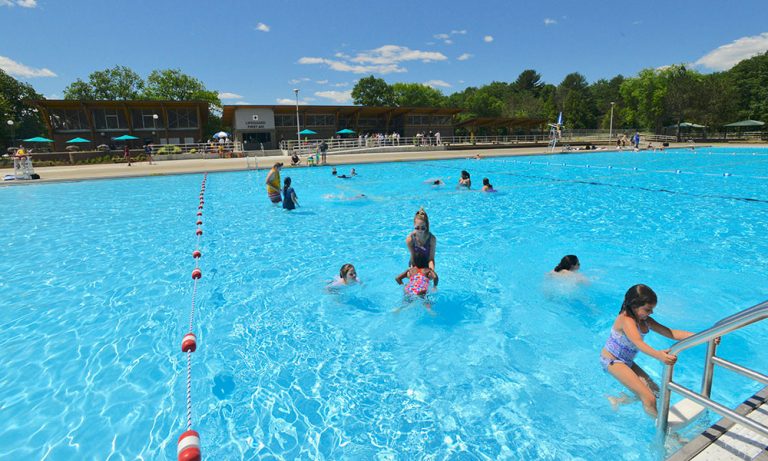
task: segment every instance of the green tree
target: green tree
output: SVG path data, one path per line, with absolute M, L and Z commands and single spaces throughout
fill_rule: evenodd
M 137 99 L 143 88 L 144 83 L 141 77 L 135 72 L 129 68 L 124 66 L 116 66 L 112 68 L 94 72 L 89 75 L 89 79 L 87 83 L 79 79 L 74 82 L 64 90 L 66 99 L 82 99 L 107 100 L 128 100 Z
M 596 125 L 595 121 L 596 117 L 596 108 L 585 77 L 578 73 L 572 73 L 567 75 L 558 87 L 557 92 L 557 99 L 564 114 L 564 119 L 567 127 L 571 129 L 576 128 L 594 128 Z
M 64 91 L 64 99 L 71 100 L 79 100 L 83 101 L 96 99 L 92 86 L 88 83 L 81 80 L 82 79 L 78 79 L 66 87 Z
M 596 123 L 599 128 L 606 129 L 610 128 L 611 118 L 611 103 L 614 102 L 614 127 L 619 127 L 617 123 L 620 119 L 619 111 L 623 105 L 621 99 L 620 87 L 624 80 L 623 76 L 619 75 L 610 80 L 602 79 L 595 82 L 589 87 L 597 112 L 597 118 Z
M 741 61 L 727 72 L 728 79 L 732 82 L 733 87 L 737 89 L 738 112 L 737 117 L 741 119 L 753 119 L 768 122 L 768 51 L 766 53 Z
M 18 81 L 0 69 L 0 136 L 2 136 L 2 143 L 7 146 L 16 144 L 16 140 L 45 134 L 46 130 L 39 116 L 37 109 L 32 105 L 32 101 L 44 99 L 31 85 Z M 9 125 L 7 121 L 14 121 L 13 125 Z
M 642 69 L 636 78 L 628 78 L 621 84 L 620 91 L 623 104 L 621 112 L 621 123 L 624 127 L 659 131 L 663 125 L 664 111 L 664 99 L 666 91 L 666 85 L 656 69 Z
M 441 92 L 431 87 L 417 83 L 396 83 L 390 86 L 394 93 L 395 105 L 402 107 L 441 107 L 444 105 L 446 98 Z
M 158 100 L 190 101 L 194 100 L 208 102 L 211 106 L 219 108 L 222 105 L 218 96 L 218 92 L 206 89 L 205 85 L 199 80 L 182 72 L 178 69 L 167 69 L 165 70 L 153 70 L 147 78 L 142 97 L 147 99 Z
M 543 82 L 541 82 L 541 75 L 533 69 L 527 69 L 520 73 L 517 79 L 512 85 L 513 90 L 518 93 L 525 92 L 531 93 L 534 96 L 538 96 L 539 92 L 543 86 Z
M 386 83 L 383 79 L 379 79 L 371 76 L 360 79 L 353 88 L 351 93 L 355 104 L 366 106 L 395 106 L 395 93 L 391 86 Z

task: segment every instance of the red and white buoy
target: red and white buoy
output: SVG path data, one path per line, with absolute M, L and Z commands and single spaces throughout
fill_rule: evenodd
M 197 227 L 196 234 L 197 235 L 199 236 L 203 234 L 202 229 L 198 228 Z
M 197 216 L 202 216 L 202 212 L 198 211 L 200 212 L 197 212 Z
M 188 430 L 179 437 L 177 453 L 179 461 L 201 461 L 200 442 L 199 433 L 193 430 Z
M 201 252 L 198 250 L 194 250 L 192 254 L 193 258 L 197 259 L 201 257 Z
M 200 269 L 199 268 L 195 268 L 192 272 L 192 274 L 191 274 L 193 279 L 200 279 L 202 275 L 202 273 Z
M 194 333 L 190 332 L 183 337 L 181 348 L 183 352 L 196 352 L 196 337 Z

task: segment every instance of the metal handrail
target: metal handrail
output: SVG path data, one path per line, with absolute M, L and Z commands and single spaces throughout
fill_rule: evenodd
M 763 435 L 768 437 L 768 427 L 747 418 L 715 402 L 710 398 L 714 365 L 719 365 L 756 381 L 768 384 L 768 376 L 749 369 L 715 356 L 716 350 L 715 338 L 720 337 L 754 323 L 768 318 L 768 300 L 718 321 L 715 325 L 708 329 L 675 343 L 669 350 L 668 354 L 677 356 L 680 352 L 703 343 L 708 343 L 701 393 L 696 393 L 672 381 L 674 370 L 674 365 L 665 366 L 662 378 L 659 398 L 661 405 L 657 420 L 657 428 L 659 436 L 663 439 L 667 435 L 671 391 L 677 392 L 725 417 L 737 422 Z

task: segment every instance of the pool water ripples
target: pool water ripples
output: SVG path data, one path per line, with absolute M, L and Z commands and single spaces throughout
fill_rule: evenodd
M 291 213 L 269 205 L 264 192 L 265 171 L 210 174 L 207 183 L 201 266 L 205 282 L 199 287 L 196 314 L 199 344 L 192 376 L 193 414 L 206 459 L 653 459 L 653 425 L 637 404 L 613 412 L 605 397 L 623 389 L 599 367 L 597 357 L 628 286 L 646 282 L 660 295 L 657 320 L 678 328 L 701 330 L 721 318 L 765 299 L 767 204 L 722 197 L 765 198 L 768 163 L 762 155 L 733 155 L 713 149 L 656 153 L 590 154 L 356 165 L 360 176 L 347 180 L 332 177 L 328 168 L 284 169 L 281 176 L 291 176 L 301 207 Z M 189 274 L 199 176 L 179 176 L 0 188 L 4 235 L 0 283 L 7 300 L 1 311 L 0 406 L 8 416 L 0 429 L 0 459 L 106 459 L 113 453 L 129 458 L 175 459 L 176 439 L 184 426 L 185 363 L 178 344 L 186 330 L 191 289 Z M 441 287 L 426 300 L 406 300 L 393 278 L 408 266 L 405 242 L 415 211 L 423 205 L 438 240 L 436 263 Z M 768 363 L 758 350 L 768 339 L 764 325 L 728 336 L 718 351 L 761 371 Z M 717 373 L 713 395 L 734 406 L 755 386 L 729 374 Z M 590 284 L 581 285 L 546 276 L 564 254 L 578 254 Z M 685 385 L 698 387 L 704 348 L 696 348 L 681 358 L 675 373 Z M 362 285 L 329 291 L 326 285 L 346 262 L 355 263 Z M 455 189 L 460 170 L 470 170 L 475 190 L 487 176 L 499 194 Z M 637 359 L 657 379 L 662 365 L 646 356 Z M 665 348 L 670 341 L 649 334 L 650 345 Z M 707 176 L 727 167 L 733 177 Z M 429 178 L 442 178 L 446 186 L 424 184 Z

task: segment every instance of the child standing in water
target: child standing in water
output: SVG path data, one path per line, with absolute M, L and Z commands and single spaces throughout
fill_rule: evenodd
M 678 360 L 676 356 L 668 354 L 668 350 L 657 350 L 645 343 L 644 338 L 650 330 L 677 341 L 690 337 L 694 334 L 688 331 L 671 329 L 657 322 L 650 317 L 657 305 L 657 295 L 649 286 L 640 284 L 632 286 L 626 293 L 623 304 L 611 330 L 609 338 L 601 352 L 600 359 L 603 368 L 639 398 L 642 402 L 645 411 L 652 417 L 657 417 L 656 398 L 659 388 L 645 372 L 633 361 L 639 350 L 667 365 L 672 365 Z M 624 399 L 608 397 L 612 404 L 629 403 Z

